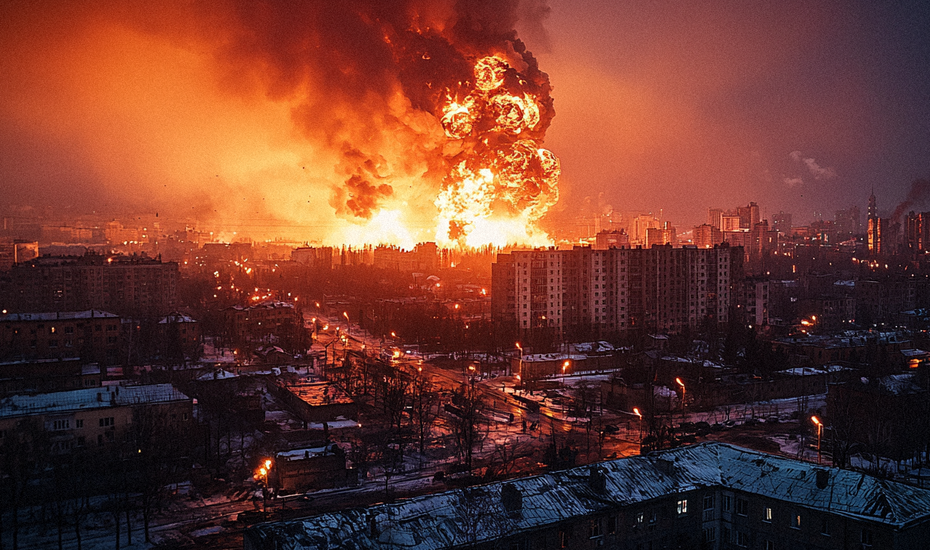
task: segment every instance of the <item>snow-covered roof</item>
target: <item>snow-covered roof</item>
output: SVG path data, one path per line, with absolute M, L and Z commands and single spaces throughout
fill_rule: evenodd
M 218 369 L 220 370 L 208 372 L 202 375 L 197 378 L 198 381 L 223 380 L 238 377 L 235 373 L 230 372 L 223 369 Z
M 551 362 L 568 360 L 577 361 L 582 361 L 587 359 L 587 355 L 575 354 L 548 353 L 550 354 L 529 354 L 521 356 L 524 363 L 543 362 Z
M 592 354 L 613 352 L 616 348 L 608 342 L 604 341 L 596 341 L 594 342 L 590 342 L 571 344 L 570 348 L 573 352 L 581 354 Z
M 159 322 L 159 324 L 190 323 L 196 323 L 197 321 L 191 317 L 187 315 L 181 313 L 175 312 L 163 318 Z
M 65 312 L 23 313 L 13 313 L 4 315 L 0 315 L 0 322 L 7 321 L 24 321 L 47 322 L 59 320 L 70 320 L 98 318 L 119 318 L 114 314 L 99 310 L 83 310 L 85 311 Z
M 846 470 L 822 467 L 806 462 L 769 455 L 718 442 L 710 442 L 676 449 L 596 464 L 604 484 L 592 483 L 592 465 L 466 489 L 422 496 L 396 503 L 328 513 L 305 519 L 259 525 L 248 530 L 245 537 L 256 547 L 286 550 L 336 548 L 351 550 L 387 548 L 399 544 L 414 550 L 435 550 L 466 546 L 469 532 L 478 533 L 476 543 L 533 531 L 568 520 L 581 518 L 702 488 L 728 489 L 775 499 L 804 508 L 818 510 L 853 519 L 884 524 L 898 528 L 930 517 L 930 490 L 913 487 Z
M 838 365 L 827 365 L 829 366 L 817 367 L 799 367 L 777 371 L 777 374 L 795 376 L 809 376 L 853 370 L 851 368 Z
M 169 384 L 158 384 L 154 385 L 130 386 L 115 386 L 107 388 L 91 388 L 60 392 L 47 393 L 30 396 L 24 395 L 16 395 L 0 399 L 0 418 L 6 418 L 55 413 L 61 413 L 117 406 L 126 406 L 188 400 L 189 398 Z
M 322 446 L 295 449 L 276 453 L 276 460 L 282 460 L 293 461 L 322 456 L 328 453 L 332 454 L 337 446 L 334 442 L 328 445 Z

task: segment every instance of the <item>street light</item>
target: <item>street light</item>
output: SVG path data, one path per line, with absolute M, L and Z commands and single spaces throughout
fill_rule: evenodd
M 822 458 L 821 447 L 823 426 L 822 422 L 815 416 L 811 416 L 811 421 L 817 426 L 818 440 L 818 464 L 822 464 Z
M 686 389 L 685 385 L 682 380 L 678 377 L 676 377 L 675 382 L 681 387 L 682 391 L 682 398 L 681 402 L 682 416 L 684 417 L 685 400 L 686 394 Z
M 519 374 L 522 374 L 522 363 L 523 349 L 520 343 L 516 341 L 516 344 L 515 344 L 519 351 L 519 365 L 518 363 Z
M 259 468 L 254 476 L 255 479 L 261 479 L 263 483 L 262 491 L 263 497 L 263 512 L 267 512 L 268 481 L 268 475 L 272 467 L 273 463 L 271 459 L 266 459 Z
M 565 378 L 565 374 L 568 369 L 570 366 L 570 360 L 565 360 L 562 366 L 562 383 L 564 386 Z
M 641 413 L 638 408 L 634 407 L 633 410 L 633 414 L 635 414 L 639 419 L 639 425 L 640 439 L 642 443 L 643 436 L 643 432 L 642 425 L 643 417 Z
M 343 315 L 347 321 L 347 325 L 346 332 L 348 335 L 350 331 L 350 323 L 348 313 L 345 311 L 344 310 Z

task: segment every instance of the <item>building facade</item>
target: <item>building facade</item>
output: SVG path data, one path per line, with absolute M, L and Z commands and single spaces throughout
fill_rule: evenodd
M 14 313 L 0 314 L 0 361 L 23 360 L 27 361 L 76 359 L 83 363 L 94 362 L 103 365 L 115 364 L 118 358 L 121 318 L 105 311 L 87 310 L 72 312 L 35 313 Z
M 47 312 L 98 309 L 126 316 L 166 315 L 177 307 L 178 264 L 173 262 L 163 262 L 143 256 L 89 255 L 79 257 L 40 257 L 24 263 L 14 265 L 8 274 L 9 280 L 0 296 L 3 309 L 13 312 Z
M 542 249 L 501 254 L 492 268 L 492 313 L 498 322 L 513 324 L 521 334 L 531 334 L 536 331 L 554 331 L 560 334 L 615 334 L 633 330 L 676 332 L 697 327 L 706 322 L 726 323 L 736 296 L 735 286 L 742 278 L 742 249 L 725 246 L 703 249 L 692 247 L 677 248 L 667 245 L 648 248 L 595 250 L 581 246 L 568 250 Z
M 396 503 L 328 513 L 291 522 L 262 524 L 245 531 L 245 550 L 306 550 L 330 548 L 512 549 L 619 549 L 628 550 L 677 548 L 719 550 L 747 548 L 770 550 L 798 548 L 815 549 L 923 549 L 930 538 L 930 491 L 843 470 L 711 442 L 530 477 L 413 498 Z

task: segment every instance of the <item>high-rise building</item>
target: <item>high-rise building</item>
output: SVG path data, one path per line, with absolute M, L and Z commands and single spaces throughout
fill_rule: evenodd
M 791 232 L 792 222 L 792 214 L 782 211 L 778 211 L 780 212 L 772 216 L 773 223 L 772 224 L 772 229 L 786 235 Z
M 870 254 L 874 256 L 880 255 L 884 253 L 883 240 L 883 235 L 886 225 L 886 220 L 881 218 L 872 218 L 870 217 L 868 221 L 868 246 Z
M 27 262 L 14 265 L 9 274 L 9 284 L 0 285 L 0 301 L 3 307 L 11 312 L 45 312 L 101 310 L 124 316 L 155 316 L 170 313 L 177 308 L 178 264 L 140 256 L 87 255 L 82 257 L 40 257 Z
M 855 206 L 851 206 L 850 208 L 836 211 L 834 219 L 835 225 L 837 232 L 846 236 L 859 234 L 861 228 L 859 207 Z
M 761 221 L 761 212 L 759 207 L 755 202 L 751 202 L 746 206 L 741 206 L 737 208 L 737 214 L 740 219 L 740 228 L 747 229 L 751 229 L 756 224 Z
M 499 322 L 511 324 L 524 335 L 546 330 L 572 334 L 611 334 L 640 329 L 664 332 L 679 332 L 687 328 L 696 328 L 706 321 L 721 323 L 728 321 L 730 308 L 734 303 L 733 287 L 742 277 L 743 249 L 724 245 L 703 249 L 692 247 L 675 248 L 667 245 L 648 248 L 598 250 L 578 246 L 571 250 L 542 249 L 501 254 L 492 268 L 492 313 Z
M 720 244 L 723 240 L 722 234 L 718 227 L 708 224 L 703 224 L 693 228 L 693 243 L 699 248 L 711 248 L 715 245 Z

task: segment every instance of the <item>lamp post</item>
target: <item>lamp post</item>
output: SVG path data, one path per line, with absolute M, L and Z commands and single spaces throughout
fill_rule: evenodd
M 523 349 L 520 343 L 516 341 L 516 344 L 515 344 L 519 351 L 519 363 L 518 365 L 519 375 L 522 375 L 522 363 Z
M 642 425 L 643 417 L 641 413 L 638 408 L 634 407 L 633 410 L 633 414 L 635 414 L 639 419 L 639 430 L 640 442 L 642 443 L 643 436 L 643 432 Z
M 683 419 L 684 417 L 685 402 L 686 392 L 686 388 L 683 382 L 680 377 L 676 377 L 675 382 L 680 386 L 682 390 L 681 408 L 682 414 Z
M 570 360 L 566 360 L 562 365 L 562 385 L 564 385 L 566 372 L 570 366 Z
M 268 475 L 273 465 L 272 459 L 266 459 L 259 468 L 255 476 L 256 479 L 260 479 L 263 483 L 262 491 L 263 497 L 263 513 L 267 513 L 268 482 Z
M 347 335 L 350 334 L 350 323 L 348 314 L 345 310 L 343 313 L 343 317 L 345 318 L 347 323 L 346 332 Z
M 818 440 L 818 447 L 817 445 L 818 453 L 818 464 L 822 464 L 822 458 L 821 447 L 823 426 L 822 422 L 815 416 L 811 416 L 811 421 L 817 426 Z

